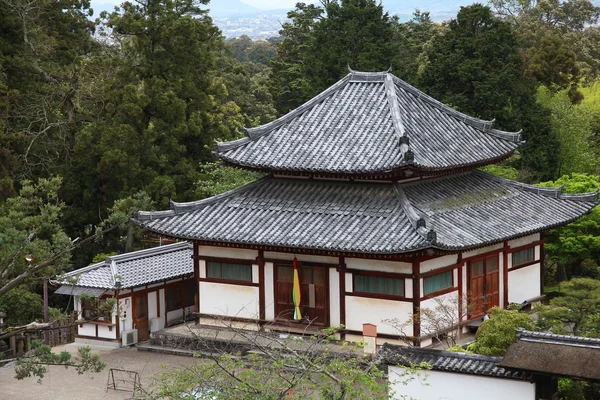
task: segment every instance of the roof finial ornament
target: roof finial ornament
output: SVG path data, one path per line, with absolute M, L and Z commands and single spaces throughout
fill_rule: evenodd
M 390 65 L 386 72 L 388 73 L 392 73 L 393 68 L 392 70 L 392 64 L 390 64 Z
M 431 229 L 427 232 L 426 239 L 427 241 L 433 244 L 435 244 L 437 241 L 437 233 L 432 229 Z
M 351 73 L 355 73 L 355 71 L 351 68 L 349 64 L 347 64 L 347 68 L 350 74 Z

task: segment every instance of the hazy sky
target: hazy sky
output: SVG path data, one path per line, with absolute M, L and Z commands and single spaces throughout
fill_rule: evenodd
M 299 0 L 243 0 L 244 3 L 251 5 L 258 8 L 267 9 L 293 9 L 295 5 Z M 92 8 L 97 7 L 100 5 L 110 4 L 113 5 L 117 5 L 121 4 L 123 0 L 91 0 Z M 303 2 L 310 3 L 310 1 L 305 1 Z M 210 0 L 213 2 L 219 0 Z

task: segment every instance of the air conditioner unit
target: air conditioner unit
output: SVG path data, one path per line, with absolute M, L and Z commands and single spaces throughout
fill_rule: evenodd
M 121 336 L 122 338 L 122 346 L 129 346 L 137 343 L 138 341 L 138 330 L 136 329 L 131 329 L 133 330 L 129 330 L 123 331 Z

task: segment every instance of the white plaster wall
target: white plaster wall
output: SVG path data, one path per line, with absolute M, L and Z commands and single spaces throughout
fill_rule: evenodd
M 414 375 L 404 376 L 405 368 L 394 366 L 389 366 L 389 379 L 391 380 L 394 399 L 443 400 L 497 400 L 535 400 L 535 385 L 527 381 L 523 381 L 455 373 L 435 371 L 419 371 Z M 407 383 L 403 384 L 410 376 L 414 378 Z
M 78 326 L 78 334 L 84 336 L 90 336 L 95 337 L 96 335 L 96 328 L 94 324 L 85 324 L 84 322 L 83 327 L 80 323 Z
M 408 298 L 413 298 L 413 286 L 412 288 L 413 281 L 412 279 L 406 278 L 405 281 L 405 297 Z
M 397 319 L 401 324 L 408 320 L 412 312 L 412 302 L 377 299 L 354 296 L 346 296 L 346 328 L 352 330 L 362 331 L 364 323 L 371 323 L 377 326 L 377 332 L 383 334 L 400 335 L 400 332 L 389 324 L 381 321 L 388 319 Z M 410 334 L 412 334 L 412 325 L 410 328 Z
M 339 326 L 341 322 L 340 319 L 340 297 L 339 272 L 334 268 L 329 268 L 329 303 L 330 301 L 329 314 L 330 326 Z
M 352 258 L 345 258 L 346 268 L 353 269 L 375 271 L 394 273 L 412 273 L 412 264 L 404 262 L 398 262 L 375 260 Z
M 148 292 L 148 299 L 147 303 L 148 307 L 148 318 L 155 318 L 157 315 L 157 298 L 156 291 L 151 291 L 153 292 Z
M 345 280 L 346 280 L 345 284 L 345 288 L 346 292 L 350 293 L 353 292 L 353 278 L 351 273 L 346 273 L 345 276 Z
M 309 263 L 310 262 L 330 264 L 337 265 L 339 264 L 339 258 L 337 257 L 318 256 L 301 254 L 286 253 L 276 252 L 264 252 L 264 256 L 266 259 L 270 259 L 288 261 L 293 261 L 294 256 L 300 261 Z
M 199 274 L 200 278 L 205 279 L 206 279 L 206 261 L 204 260 L 200 260 L 199 263 Z
M 530 266 L 509 271 L 508 280 L 508 302 L 521 303 L 526 300 L 536 297 L 540 295 L 540 264 L 538 263 Z
M 206 314 L 243 318 L 259 319 L 259 288 L 254 286 L 236 285 L 207 282 L 200 282 L 200 312 Z
M 511 240 L 508 242 L 509 246 L 509 247 L 513 248 L 518 247 L 540 240 L 540 235 L 541 234 L 538 233 L 527 236 Z
M 420 272 L 423 273 L 428 272 L 432 270 L 448 266 L 456 264 L 459 257 L 455 254 L 453 255 L 447 255 L 424 261 L 420 263 Z
M 489 252 L 500 249 L 504 247 L 504 243 L 497 243 L 497 244 L 465 252 L 462 253 L 462 259 L 482 254 Z
M 204 246 L 199 246 L 198 251 L 199 256 L 215 257 L 236 259 L 253 260 L 257 258 L 258 254 L 258 250 L 241 249 L 220 247 Z
M 275 310 L 274 287 L 274 267 L 272 262 L 265 262 L 264 271 L 264 275 L 265 283 L 264 281 L 265 293 L 265 319 L 270 320 L 274 320 L 275 316 Z
M 255 283 L 259 283 L 259 268 L 258 264 L 252 264 L 252 282 Z
M 447 293 L 433 298 L 421 301 L 421 309 L 423 310 L 428 309 L 436 314 L 441 314 L 445 312 L 442 308 L 446 309 L 455 314 L 455 317 L 452 321 L 445 317 L 439 321 L 447 321 L 449 325 L 445 327 L 450 329 L 452 322 L 458 322 L 458 290 L 453 292 Z M 433 328 L 428 325 L 432 322 L 425 317 L 421 321 L 421 334 L 425 336 L 435 333 Z
M 98 325 L 98 338 L 111 339 L 116 339 L 116 326 L 113 326 L 111 331 L 110 329 L 109 331 L 109 327 L 104 325 Z

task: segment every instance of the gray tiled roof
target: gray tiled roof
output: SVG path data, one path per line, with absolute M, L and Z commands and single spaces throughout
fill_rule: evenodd
M 580 196 L 562 195 L 560 189 L 534 187 L 499 178 L 477 171 L 469 173 L 405 184 L 301 179 L 287 179 L 268 177 L 226 193 L 204 200 L 187 203 L 172 203 L 172 209 L 167 211 L 139 213 L 136 222 L 141 226 L 157 233 L 180 238 L 254 245 L 287 247 L 348 252 L 388 254 L 406 252 L 428 248 L 457 249 L 471 248 L 539 231 L 574 220 L 593 208 L 596 203 L 596 193 Z
M 292 171 L 363 174 L 386 172 L 408 166 L 419 169 L 434 170 L 460 167 L 500 159 L 511 154 L 521 143 L 520 134 L 500 131 L 492 128 L 493 122 L 476 119 L 451 109 L 389 73 L 365 73 L 353 71 L 337 83 L 297 109 L 270 123 L 256 128 L 247 129 L 247 137 L 231 142 L 217 143 L 217 153 L 222 160 L 238 165 L 275 171 Z
M 380 350 L 379 354 L 383 361 L 388 365 L 396 365 L 411 366 L 426 363 L 430 366 L 432 370 L 474 375 L 524 380 L 528 380 L 532 377 L 527 373 L 523 371 L 507 369 L 497 365 L 502 361 L 502 357 L 496 357 L 473 354 L 451 352 L 440 350 L 391 345 L 390 343 L 385 343 Z
M 192 252 L 191 244 L 183 242 L 107 257 L 105 261 L 88 266 L 65 274 L 58 278 L 57 282 L 70 286 L 67 278 L 79 277 L 74 286 L 92 288 L 115 289 L 114 275 L 121 275 L 121 288 L 131 288 L 191 274 L 193 273 Z M 70 290 L 69 288 L 59 290 Z

